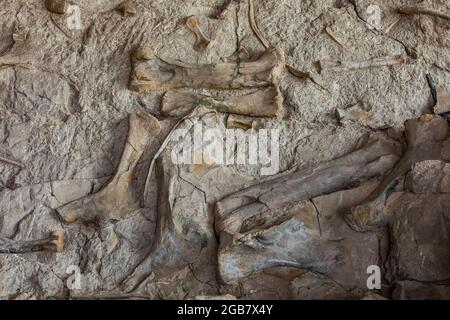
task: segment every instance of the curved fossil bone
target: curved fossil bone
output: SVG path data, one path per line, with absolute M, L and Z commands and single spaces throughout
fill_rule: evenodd
M 143 93 L 148 92 L 184 88 L 227 89 L 233 89 L 259 87 L 269 86 L 278 83 L 283 74 L 285 60 L 283 51 L 277 47 L 270 47 L 259 59 L 250 62 L 232 63 L 223 63 L 200 65 L 194 65 L 180 62 L 175 60 L 155 57 L 145 62 L 134 58 L 132 62 L 133 66 L 128 89 Z
M 23 241 L 19 240 L 15 240 L 0 238 L 0 253 L 23 253 L 39 251 L 49 251 L 62 252 L 64 245 L 64 235 L 63 231 L 59 231 L 52 233 L 52 235 L 44 239 L 36 240 Z
M 86 222 L 96 219 L 115 220 L 122 219 L 140 208 L 140 197 L 134 189 L 132 184 L 135 173 L 135 168 L 147 145 L 151 143 L 159 133 L 160 129 L 160 125 L 157 119 L 150 115 L 142 113 L 132 113 L 129 117 L 129 127 L 127 139 L 120 162 L 115 175 L 109 183 L 102 189 L 98 192 L 87 197 L 77 200 L 57 209 L 58 213 L 62 216 L 65 221 L 70 223 L 80 219 Z
M 59 14 L 66 14 L 69 6 L 69 4 L 68 0 L 46 0 L 45 3 L 46 8 L 51 12 Z

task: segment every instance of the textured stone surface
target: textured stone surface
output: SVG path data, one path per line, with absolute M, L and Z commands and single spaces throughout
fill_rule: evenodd
M 225 0 L 177 0 L 130 1 L 137 14 L 123 14 L 115 8 L 124 0 L 71 0 L 80 9 L 81 29 L 67 28 L 67 16 L 49 13 L 43 0 L 0 0 L 0 156 L 20 162 L 24 169 L 0 160 L 0 237 L 21 240 L 39 239 L 55 230 L 64 229 L 66 241 L 63 253 L 39 252 L 20 254 L 0 254 L 0 299 L 80 298 L 193 299 L 199 296 L 214 297 L 230 295 L 240 298 L 309 299 L 358 299 L 368 296 L 366 268 L 373 264 L 381 266 L 383 288 L 393 288 L 393 294 L 378 292 L 389 298 L 404 299 L 447 298 L 450 275 L 449 212 L 450 172 L 447 165 L 439 162 L 419 162 L 400 182 L 396 191 L 405 193 L 396 205 L 389 226 L 373 232 L 359 233 L 350 229 L 341 217 L 345 211 L 364 199 L 376 185 L 376 181 L 313 199 L 321 229 L 317 237 L 342 248 L 338 263 L 327 266 L 327 275 L 316 275 L 300 268 L 270 268 L 248 276 L 238 284 L 225 285 L 218 280 L 217 241 L 213 228 L 215 203 L 226 196 L 260 181 L 260 168 L 245 165 L 227 166 L 203 165 L 175 166 L 169 200 L 176 239 L 188 245 L 175 247 L 176 251 L 154 251 L 158 238 L 158 180 L 151 176 L 145 207 L 126 219 L 112 223 L 63 224 L 54 210 L 76 199 L 99 191 L 116 172 L 127 136 L 129 113 L 145 111 L 159 118 L 162 129 L 154 144 L 148 147 L 136 168 L 136 184 L 144 186 L 150 161 L 175 122 L 160 115 L 162 91 L 142 95 L 127 89 L 131 68 L 130 55 L 136 47 L 147 45 L 159 55 L 189 63 L 214 63 L 231 56 L 242 45 L 254 59 L 264 51 L 248 25 L 248 1 L 236 1 L 222 19 L 215 19 Z M 403 17 L 396 13 L 396 7 L 411 2 L 404 0 L 341 0 L 335 1 L 255 0 L 257 23 L 265 37 L 284 51 L 287 63 L 296 68 L 317 73 L 316 62 L 323 59 L 360 60 L 407 53 L 408 63 L 404 65 L 347 71 L 329 71 L 319 75 L 330 91 L 325 91 L 312 82 L 286 74 L 279 85 L 284 101 L 281 119 L 260 120 L 259 127 L 280 129 L 280 171 L 337 158 L 351 151 L 363 134 L 392 127 L 388 134 L 395 138 L 400 137 L 404 121 L 432 110 L 433 101 L 425 76 L 429 72 L 439 87 L 450 90 L 450 21 L 424 15 Z M 186 17 L 197 15 L 203 31 L 215 44 L 205 49 L 194 50 L 195 36 L 185 25 Z M 371 114 L 370 120 L 340 123 L 335 115 L 338 108 L 345 109 L 360 104 Z M 366 22 L 370 17 L 365 9 L 375 3 L 381 7 L 381 26 L 387 33 L 369 29 Z M 199 119 L 204 125 L 225 130 L 226 115 L 209 114 Z M 450 6 L 447 0 L 425 0 L 422 5 L 449 13 Z M 81 286 L 77 289 L 67 285 L 72 276 L 66 269 L 77 266 L 81 273 Z M 26 34 L 25 41 L 14 41 L 13 33 Z M 169 255 L 171 264 L 167 268 L 164 261 Z M 189 131 L 192 123 L 188 121 L 184 124 Z M 324 31 L 326 27 L 335 37 Z

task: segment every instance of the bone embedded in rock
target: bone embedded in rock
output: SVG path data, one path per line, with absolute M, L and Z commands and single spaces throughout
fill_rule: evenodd
M 250 130 L 255 128 L 255 119 L 251 117 L 244 116 L 232 114 L 230 114 L 229 116 L 228 114 L 226 125 L 228 129 L 235 129 Z
M 371 179 L 380 177 L 387 173 L 395 164 L 398 160 L 398 143 L 383 135 L 373 135 L 363 141 L 358 149 L 340 158 L 313 166 L 300 169 L 294 172 L 286 174 L 272 180 L 266 181 L 237 192 L 217 202 L 215 210 L 216 220 L 215 226 L 218 234 L 222 232 L 233 234 L 240 232 L 243 222 L 254 217 L 264 218 L 264 214 L 270 210 L 276 210 L 295 201 L 305 200 L 351 187 Z
M 186 64 L 175 60 L 155 57 L 147 61 L 133 61 L 133 66 L 128 89 L 143 93 L 155 91 L 165 91 L 171 89 L 189 88 L 198 89 L 234 89 L 264 87 L 273 85 L 278 83 L 284 72 L 285 64 L 284 53 L 279 47 L 271 47 L 264 52 L 257 60 L 248 62 L 234 63 L 221 63 L 201 65 Z
M 252 274 L 263 271 L 269 268 L 278 267 L 295 267 L 321 273 L 327 273 L 335 265 L 342 250 L 338 242 L 333 243 L 322 239 L 312 234 L 299 217 L 296 216 L 284 222 L 257 233 L 251 233 L 231 245 L 221 245 L 218 252 L 219 273 L 223 281 L 228 284 L 236 283 L 243 278 Z
M 127 140 L 122 155 L 118 168 L 114 176 L 103 189 L 94 194 L 69 203 L 57 209 L 58 212 L 66 222 L 70 223 L 79 220 L 87 222 L 97 219 L 102 220 L 119 220 L 125 218 L 140 208 L 140 197 L 137 193 L 136 189 L 133 185 L 133 179 L 135 175 L 135 168 L 147 145 L 151 144 L 160 132 L 160 125 L 157 119 L 150 115 L 142 113 L 132 113 L 129 117 L 129 127 Z
M 433 16 L 438 17 L 444 19 L 450 20 L 450 15 L 446 13 L 435 10 L 427 9 L 412 5 L 406 5 L 398 8 L 398 13 L 406 15 L 411 15 L 420 14 Z
M 403 155 L 391 171 L 384 176 L 379 185 L 361 204 L 350 210 L 349 214 L 346 218 L 347 223 L 355 230 L 362 231 L 366 231 L 376 227 L 380 220 L 384 222 L 387 219 L 381 219 L 384 205 L 386 201 L 386 193 L 397 178 L 407 173 L 415 163 L 428 160 L 438 160 L 447 161 L 445 153 L 450 141 L 449 136 L 449 130 L 447 120 L 441 117 L 432 115 L 425 115 L 419 118 L 411 119 L 405 122 L 405 135 L 407 147 Z
M 45 251 L 62 252 L 64 247 L 64 232 L 62 230 L 54 232 L 51 236 L 46 238 L 38 240 L 14 240 L 10 239 L 0 238 L 0 253 L 23 253 L 41 251 Z
M 436 91 L 436 96 L 437 102 L 434 108 L 434 113 L 438 115 L 442 115 L 448 117 L 450 116 L 450 94 L 443 88 L 437 88 Z
M 390 66 L 404 64 L 407 62 L 406 55 L 404 54 L 400 54 L 398 55 L 379 57 L 361 61 L 352 61 L 330 60 L 323 60 L 319 61 L 319 67 L 321 72 L 328 71 L 343 71 L 355 69 L 362 69 L 374 67 Z
M 122 3 L 115 9 L 118 10 L 121 14 L 123 16 L 132 16 L 136 15 L 137 11 L 135 6 L 134 5 L 131 1 L 126 1 Z
M 213 109 L 219 112 L 228 113 L 253 117 L 261 117 L 274 118 L 278 117 L 282 108 L 283 98 L 278 88 L 272 85 L 271 87 L 263 88 L 242 96 L 229 96 L 221 98 L 208 95 L 200 94 L 183 90 L 170 90 L 164 94 L 161 105 L 161 111 L 163 115 L 179 118 L 181 118 L 189 114 L 198 106 L 204 106 L 208 108 Z
M 45 5 L 47 9 L 48 10 L 53 13 L 62 14 L 68 13 L 67 12 L 69 6 L 69 4 L 68 0 L 45 0 Z
M 135 59 L 143 61 L 149 60 L 153 58 L 154 54 L 153 55 L 153 50 L 148 46 L 142 46 L 133 51 L 132 58 Z
M 343 125 L 344 125 L 349 122 L 353 122 L 364 123 L 371 119 L 373 115 L 372 114 L 372 113 L 367 111 L 363 109 L 358 104 L 346 109 L 338 108 L 336 110 L 336 115 L 338 119 L 339 122 Z
M 200 50 L 205 49 L 212 46 L 215 43 L 205 35 L 203 31 L 200 27 L 199 24 L 199 20 L 197 16 L 192 16 L 188 18 L 187 17 L 186 24 L 187 28 L 193 32 L 196 38 L 196 41 L 194 45 L 194 49 L 196 50 Z
M 13 41 L 16 43 L 23 43 L 25 42 L 27 38 L 27 34 L 26 33 L 18 32 L 14 32 L 12 35 Z

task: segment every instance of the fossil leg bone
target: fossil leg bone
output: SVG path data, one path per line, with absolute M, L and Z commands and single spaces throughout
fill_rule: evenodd
M 319 65 L 321 72 L 329 70 L 339 71 L 355 69 L 363 69 L 373 67 L 389 66 L 402 64 L 406 63 L 406 57 L 403 53 L 399 55 L 388 56 L 382 57 L 374 58 L 362 61 L 351 61 L 329 60 L 325 60 L 319 61 Z
M 278 88 L 274 86 L 270 86 L 242 96 L 233 96 L 221 98 L 180 90 L 173 90 L 166 92 L 162 100 L 161 107 L 162 114 L 169 116 L 180 118 L 190 113 L 197 106 L 202 105 L 220 112 L 229 113 L 255 117 L 277 117 L 280 113 L 282 106 L 283 98 Z
M 87 197 L 77 200 L 57 209 L 58 212 L 67 223 L 73 222 L 79 219 L 86 222 L 96 219 L 105 220 L 117 220 L 122 219 L 140 208 L 140 198 L 133 186 L 133 179 L 135 175 L 135 168 L 147 145 L 151 143 L 159 133 L 160 129 L 160 125 L 157 119 L 150 115 L 142 113 L 132 113 L 129 117 L 129 126 L 128 135 L 121 159 L 115 175 L 109 183 L 102 189 L 98 192 Z
M 195 41 L 194 48 L 195 50 L 199 50 L 204 49 L 209 47 L 213 44 L 212 40 L 205 36 L 199 25 L 199 20 L 197 16 L 192 16 L 186 19 L 186 27 L 193 32 L 196 38 L 196 43 Z
M 362 142 L 362 146 L 355 151 L 340 158 L 311 167 L 296 171 L 245 189 L 229 196 L 216 203 L 216 221 L 215 225 L 217 234 L 226 233 L 232 235 L 239 234 L 246 221 L 254 219 L 264 220 L 264 214 L 271 210 L 276 210 L 292 202 L 310 199 L 315 197 L 351 187 L 364 181 L 384 175 L 398 160 L 396 153 L 398 147 L 396 143 L 382 135 L 374 135 Z
M 428 160 L 438 160 L 450 162 L 450 140 L 447 120 L 441 117 L 433 115 L 425 115 L 419 118 L 406 121 L 405 126 L 405 132 L 407 148 L 403 155 L 395 166 L 383 179 L 380 184 L 369 196 L 362 204 L 351 209 L 351 212 L 344 217 L 346 221 L 353 230 L 363 232 L 372 230 L 384 225 L 388 222 L 389 217 L 385 217 L 384 208 L 387 198 L 386 192 L 395 181 L 399 177 L 407 173 L 415 163 Z
M 199 233 L 181 230 L 174 222 L 174 198 L 176 179 L 178 179 L 178 167 L 171 161 L 170 152 L 165 152 L 161 157 L 157 159 L 155 168 L 158 191 L 157 199 L 158 217 L 158 223 L 155 236 L 155 240 L 148 254 L 134 269 L 131 274 L 124 279 L 123 283 L 123 289 L 127 292 L 133 291 L 153 272 L 169 273 L 183 268 L 197 258 L 200 249 L 196 249 L 195 244 L 199 242 L 197 238 Z
M 129 85 L 129 89 L 135 91 L 143 93 L 155 91 L 163 91 L 171 89 L 187 88 L 224 89 L 235 89 L 244 88 L 263 87 L 277 84 L 283 74 L 284 68 L 284 54 L 282 50 L 276 47 L 271 47 L 265 51 L 260 58 L 254 61 L 247 62 L 223 63 L 200 65 L 195 65 L 183 63 L 175 60 L 159 58 L 154 55 L 152 59 L 145 61 L 141 61 L 137 59 L 133 59 L 133 68 L 131 74 Z
M 62 252 L 64 245 L 64 235 L 63 231 L 59 231 L 52 233 L 52 235 L 44 239 L 36 240 L 23 241 L 0 238 L 0 253 L 23 253 L 41 251 L 51 251 Z

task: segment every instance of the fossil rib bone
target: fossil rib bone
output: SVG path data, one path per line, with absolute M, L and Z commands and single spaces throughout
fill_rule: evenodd
M 213 43 L 213 41 L 209 39 L 209 38 L 205 36 L 199 25 L 199 21 L 197 16 L 192 16 L 186 19 L 186 27 L 193 32 L 196 38 L 196 43 L 195 41 L 194 48 L 195 50 L 199 50 L 204 49 L 210 47 Z
M 362 61 L 351 61 L 329 60 L 325 60 L 319 61 L 319 65 L 321 72 L 328 70 L 334 70 L 338 71 L 356 69 L 361 69 L 373 67 L 390 66 L 395 65 L 402 64 L 406 63 L 406 58 L 404 54 L 389 56 L 374 58 Z
M 133 179 L 135 175 L 135 168 L 147 145 L 151 143 L 159 133 L 160 127 L 158 120 L 150 115 L 142 113 L 132 113 L 129 117 L 129 125 L 128 136 L 118 168 L 115 175 L 109 183 L 102 189 L 96 193 L 87 197 L 77 200 L 57 209 L 59 213 L 67 223 L 73 222 L 79 219 L 86 222 L 97 218 L 103 220 L 118 220 L 126 217 L 140 208 L 140 198 L 133 186 Z
M 141 92 L 163 91 L 171 89 L 187 88 L 226 89 L 233 89 L 259 87 L 264 87 L 278 83 L 283 74 L 284 66 L 284 52 L 275 46 L 266 50 L 264 54 L 256 61 L 236 63 L 223 63 L 200 65 L 192 65 L 169 59 L 163 59 L 155 56 L 151 59 L 147 61 L 140 61 L 133 58 L 133 68 L 130 79 L 129 89 L 134 91 Z
M 374 229 L 385 224 L 388 218 L 384 216 L 383 209 L 386 199 L 386 192 L 395 181 L 399 177 L 407 173 L 414 163 L 429 160 L 438 160 L 450 162 L 450 142 L 448 125 L 447 120 L 441 117 L 432 115 L 426 115 L 419 118 L 408 120 L 405 124 L 405 133 L 407 144 L 407 148 L 403 155 L 392 170 L 384 177 L 380 184 L 368 197 L 362 204 L 353 208 L 350 213 L 345 216 L 345 219 L 352 229 L 363 232 Z
M 0 253 L 23 253 L 41 251 L 51 251 L 62 252 L 64 245 L 64 235 L 63 231 L 59 231 L 52 233 L 52 235 L 44 239 L 36 240 L 23 241 L 19 240 L 13 240 L 4 238 L 0 238 Z
M 172 90 L 167 92 L 163 97 L 161 105 L 161 110 L 162 114 L 180 118 L 190 113 L 195 107 L 200 105 L 225 113 L 230 113 L 248 116 L 259 117 L 277 117 L 281 111 L 283 100 L 282 96 L 277 87 L 272 86 L 267 88 L 261 89 L 243 96 L 232 96 L 221 98 L 180 90 Z

